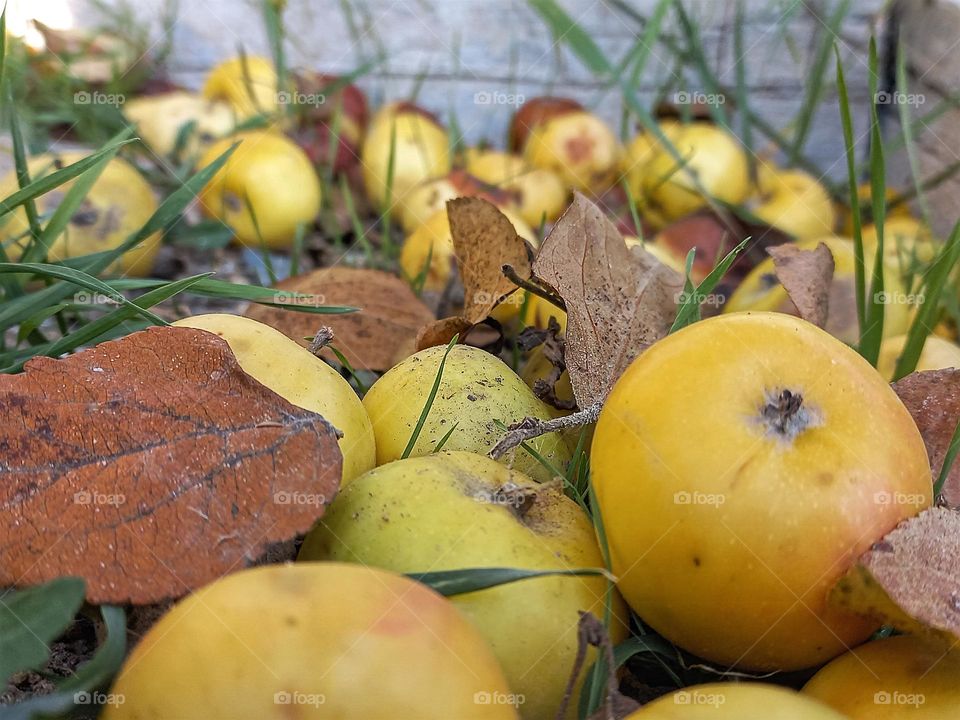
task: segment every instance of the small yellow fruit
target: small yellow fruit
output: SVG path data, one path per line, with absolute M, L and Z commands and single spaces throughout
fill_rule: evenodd
M 888 209 L 886 215 L 887 220 L 893 217 L 911 217 L 911 211 L 908 203 L 899 203 L 891 207 L 890 204 L 901 195 L 895 188 L 887 187 L 885 194 Z M 840 218 L 840 229 L 843 235 L 850 237 L 854 231 L 852 214 L 848 206 L 839 206 L 836 211 Z M 858 186 L 858 197 L 862 213 L 870 214 L 872 202 L 872 187 L 868 181 Z
M 825 703 L 853 720 L 899 720 L 903 718 L 916 718 L 920 720 L 953 720 L 960 716 L 960 651 L 929 643 L 920 638 L 911 636 L 896 636 L 870 642 L 855 648 L 825 666 L 803 687 L 803 692 Z
M 213 101 L 224 101 L 231 106 L 238 122 L 249 119 L 261 114 L 272 115 L 277 113 L 279 105 L 278 77 L 272 62 L 267 58 L 254 56 L 232 58 L 222 62 L 213 68 L 207 76 L 202 92 L 204 97 Z
M 226 340 L 244 372 L 293 404 L 321 415 L 344 435 L 338 443 L 344 458 L 341 486 L 375 466 L 376 454 L 373 427 L 359 398 L 347 381 L 323 361 L 272 327 L 246 317 L 226 314 L 208 314 L 183 318 L 173 324 L 208 331 Z
M 413 231 L 406 239 L 401 250 L 400 265 L 403 273 L 411 280 L 421 275 L 427 268 L 426 279 L 422 288 L 429 291 L 442 292 L 446 287 L 456 260 L 450 227 L 446 208 L 438 211 Z M 520 237 L 536 245 L 536 236 L 532 229 L 513 212 L 504 208 L 499 209 L 509 219 Z
M 849 345 L 858 343 L 859 333 L 856 308 L 855 257 L 853 242 L 843 238 L 825 237 L 796 242 L 797 247 L 806 250 L 814 250 L 821 241 L 828 246 L 834 258 L 835 268 L 829 295 L 829 307 L 826 331 Z M 797 315 L 796 308 L 777 278 L 772 258 L 767 258 L 756 266 L 732 293 L 724 306 L 724 313 L 747 311 L 773 311 Z M 883 336 L 886 338 L 906 333 L 909 328 L 917 298 L 908 292 L 896 263 L 889 259 L 884 264 L 884 293 L 880 300 L 885 303 Z M 865 246 L 865 266 L 869 277 L 872 272 L 873 254 Z
M 928 227 L 921 221 L 912 217 L 895 215 L 886 217 L 884 224 L 884 255 L 894 261 L 899 268 L 905 273 L 916 269 L 917 264 L 923 265 L 930 262 L 935 256 L 939 248 Z M 862 228 L 861 235 L 865 250 L 875 253 L 878 240 L 877 225 L 871 224 Z
M 145 143 L 154 153 L 164 156 L 173 156 L 181 133 L 188 123 L 195 124 L 178 156 L 191 158 L 218 139 L 233 133 L 235 125 L 234 113 L 226 102 L 208 100 L 197 94 L 184 91 L 175 91 L 159 95 L 134 98 L 123 105 L 123 113 L 127 120 L 136 125 L 138 133 Z
M 503 428 L 528 416 L 546 420 L 551 418 L 550 411 L 509 367 L 498 358 L 482 350 L 457 344 L 449 351 L 440 384 L 429 413 L 409 456 L 418 457 L 434 452 L 439 442 L 446 437 L 443 448 L 486 454 L 506 432 Z M 378 465 L 400 459 L 414 431 L 433 387 L 446 347 L 432 347 L 419 352 L 404 360 L 377 380 L 362 401 L 373 424 L 376 441 Z M 569 451 L 560 434 L 551 433 L 529 441 L 529 445 L 559 472 L 563 472 L 570 458 Z M 532 455 L 521 447 L 501 458 L 504 464 L 539 481 L 549 480 L 554 476 Z
M 259 250 L 261 242 L 269 248 L 280 249 L 290 247 L 299 225 L 311 226 L 319 212 L 321 204 L 321 189 L 318 177 L 309 159 L 297 145 L 282 135 L 267 131 L 247 131 L 222 140 L 210 147 L 198 163 L 202 167 L 212 162 L 238 140 L 240 144 L 225 164 L 203 189 L 200 195 L 202 211 L 209 216 L 218 218 L 232 228 L 239 243 Z M 256 223 L 248 207 L 252 207 Z
M 450 141 L 447 131 L 431 118 L 420 112 L 402 109 L 402 106 L 386 106 L 377 113 L 372 120 L 361 149 L 364 183 L 368 199 L 381 209 L 397 203 L 415 186 L 428 179 L 445 175 L 451 170 Z M 391 139 L 395 136 L 392 171 L 391 169 Z
M 645 164 L 642 183 L 645 199 L 668 220 L 675 220 L 706 206 L 707 200 L 698 187 L 698 183 L 706 193 L 720 201 L 736 204 L 742 203 L 748 197 L 750 189 L 748 162 L 744 150 L 735 138 L 723 129 L 706 122 L 696 122 L 678 126 L 668 136 L 684 164 L 679 163 L 666 147 L 658 147 L 653 157 Z
M 340 563 L 306 563 L 263 566 L 229 575 L 188 596 L 165 614 L 133 648 L 110 691 L 124 702 L 105 705 L 104 720 L 245 720 L 413 718 L 420 720 L 518 720 L 515 706 L 508 704 L 512 693 L 486 641 L 453 604 L 423 585 L 393 573 Z
M 825 188 L 811 175 L 801 170 L 777 168 L 763 163 L 759 168 L 758 187 L 758 202 L 751 212 L 761 220 L 799 239 L 822 237 L 832 234 L 835 221 L 835 215 L 833 203 Z
M 591 521 L 558 485 L 544 487 L 484 456 L 463 452 L 442 452 L 435 455 L 396 461 L 365 474 L 339 495 L 304 542 L 299 559 L 350 562 L 405 573 L 487 567 L 504 567 L 535 570 L 566 570 L 604 567 Z M 567 577 L 530 579 L 450 598 L 490 643 L 513 692 L 524 699 L 520 707 L 524 720 L 555 720 L 577 652 L 579 611 L 588 611 L 603 618 L 607 583 L 603 577 Z M 627 635 L 627 611 L 621 599 L 614 594 L 610 637 L 617 643 Z M 576 687 L 570 717 L 586 673 L 584 667 Z
M 532 167 L 519 155 L 489 150 L 469 154 L 467 164 L 468 172 L 485 182 L 503 188 L 515 196 L 517 205 L 517 214 L 532 227 L 539 227 L 542 223 L 555 221 L 567 206 L 570 194 L 559 175 L 552 170 Z
M 117 156 L 108 162 L 62 233 L 49 248 L 47 256 L 50 261 L 60 261 L 116 248 L 142 228 L 158 207 L 151 187 L 131 164 Z M 161 240 L 159 231 L 124 254 L 109 268 L 109 272 L 121 275 L 145 276 L 150 274 Z M 27 244 L 30 224 L 21 206 L 0 219 L 0 241 L 11 260 L 18 260 Z M 87 153 L 73 151 L 40 155 L 28 160 L 28 170 L 32 181 L 85 158 Z M 72 180 L 37 198 L 35 202 L 39 215 L 50 216 L 76 181 Z M 0 197 L 5 198 L 19 189 L 15 171 L 11 171 L 0 182 Z
M 790 689 L 774 685 L 757 683 L 713 683 L 687 687 L 649 703 L 625 718 L 625 720 L 843 720 L 843 716 L 826 706 Z
M 527 140 L 524 150 L 524 157 L 532 166 L 553 171 L 571 188 L 599 195 L 615 181 L 622 150 L 613 132 L 600 118 L 586 111 L 575 111 L 556 116 L 534 127 Z
M 941 337 L 931 334 L 926 339 L 916 366 L 915 371 L 921 371 L 954 368 L 960 368 L 960 346 Z M 889 381 L 893 380 L 897 362 L 905 346 L 907 339 L 906 335 L 886 338 L 881 345 L 877 368 L 881 375 Z
M 800 669 L 822 663 L 867 638 L 876 624 L 827 605 L 828 592 L 863 552 L 900 522 L 931 506 L 932 482 L 925 446 L 912 418 L 891 388 L 859 354 L 810 323 L 779 313 L 743 313 L 709 318 L 664 338 L 641 355 L 618 380 L 601 413 L 592 446 L 592 479 L 610 550 L 612 568 L 624 598 L 645 622 L 681 647 L 714 663 L 761 671 Z

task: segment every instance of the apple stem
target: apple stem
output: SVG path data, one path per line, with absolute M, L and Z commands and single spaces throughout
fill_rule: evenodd
M 585 425 L 596 422 L 603 404 L 597 403 L 587 408 L 568 415 L 548 420 L 532 417 L 526 417 L 522 420 L 509 426 L 507 432 L 488 453 L 489 457 L 496 460 L 525 441 L 556 431 Z

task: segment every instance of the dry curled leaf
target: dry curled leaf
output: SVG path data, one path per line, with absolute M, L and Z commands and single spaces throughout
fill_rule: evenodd
M 594 203 L 577 192 L 572 204 L 556 224 L 542 245 L 533 267 L 535 276 L 553 288 L 565 302 L 567 310 L 566 361 L 575 398 L 581 409 L 601 403 L 615 382 L 630 363 L 648 346 L 668 333 L 676 315 L 676 301 L 683 287 L 683 278 L 644 250 L 629 250 L 616 227 Z
M 272 326 L 304 346 L 308 343 L 303 338 L 314 337 L 321 325 L 332 329 L 334 338 L 331 344 L 341 352 L 355 370 L 387 370 L 414 350 L 416 336 L 421 327 L 433 320 L 433 314 L 416 296 L 405 281 L 391 274 L 375 270 L 340 267 L 319 269 L 281 281 L 276 287 L 280 290 L 315 296 L 320 304 L 358 307 L 360 311 L 339 315 L 318 315 L 253 304 L 246 312 L 246 316 Z M 337 363 L 337 357 L 329 347 L 321 352 L 322 357 Z
M 791 243 L 767 248 L 767 252 L 773 259 L 776 274 L 781 284 L 796 307 L 801 318 L 816 325 L 821 328 L 825 327 L 829 309 L 829 301 L 835 265 L 833 256 L 827 245 L 821 242 L 812 250 L 804 250 Z
M 342 463 L 335 430 L 321 416 L 292 405 L 244 373 L 224 340 L 201 330 L 168 327 L 148 329 L 60 360 L 40 358 L 28 362 L 22 375 L 0 375 L 0 407 L 6 420 L 0 431 L 5 461 L 0 466 L 0 586 L 34 585 L 66 574 L 85 578 L 89 602 L 146 604 L 180 596 L 231 571 L 253 563 L 275 545 L 307 532 L 337 491 Z
M 422 330 L 417 340 L 417 349 L 446 344 L 454 335 L 487 318 L 495 307 L 507 296 L 517 290 L 517 286 L 503 274 L 503 266 L 510 265 L 521 279 L 528 279 L 531 273 L 529 248 L 505 215 L 491 203 L 479 197 L 463 197 L 448 201 L 447 210 L 459 274 L 464 288 L 464 308 L 460 315 L 435 321 Z
M 927 450 L 933 478 L 938 478 L 953 435 L 960 418 L 960 369 L 943 369 L 912 373 L 891 385 L 912 416 L 920 432 Z M 960 508 L 960 462 L 954 462 L 945 482 L 942 492 L 943 501 L 951 508 Z
M 865 553 L 832 591 L 831 598 L 836 604 L 872 618 L 906 632 L 928 634 L 945 641 L 951 646 L 960 641 L 960 512 L 936 506 L 903 522 Z

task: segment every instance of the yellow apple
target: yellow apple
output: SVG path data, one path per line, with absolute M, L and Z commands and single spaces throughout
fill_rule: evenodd
M 357 394 L 342 376 L 323 361 L 272 327 L 246 317 L 226 314 L 206 314 L 180 319 L 175 325 L 205 330 L 221 337 L 227 342 L 244 372 L 293 404 L 321 415 L 344 435 L 338 442 L 343 455 L 342 486 L 373 467 L 376 460 L 375 440 L 371 422 Z
M 433 453 L 442 439 L 446 438 L 443 448 L 486 454 L 506 432 L 498 423 L 507 426 L 528 416 L 545 420 L 551 417 L 550 411 L 509 367 L 498 358 L 480 349 L 456 344 L 447 357 L 440 384 L 429 413 L 409 456 L 416 457 Z M 419 420 L 435 382 L 446 347 L 432 347 L 419 352 L 401 362 L 376 381 L 362 401 L 373 424 L 378 466 L 401 458 Z M 569 451 L 561 436 L 555 432 L 529 441 L 529 446 L 561 474 L 570 460 Z M 554 474 L 521 446 L 501 458 L 504 464 L 539 481 L 550 480 Z
M 368 198 L 379 208 L 386 209 L 389 194 L 389 205 L 397 204 L 414 186 L 428 179 L 445 175 L 451 170 L 450 139 L 447 132 L 431 115 L 407 104 L 385 105 L 372 119 L 361 149 L 361 155 L 364 183 Z M 395 139 L 391 168 L 391 138 Z
M 939 249 L 939 244 L 933 237 L 928 227 L 921 221 L 912 217 L 895 215 L 886 217 L 884 224 L 884 255 L 895 261 L 897 267 L 906 273 L 912 270 L 916 271 L 918 265 L 922 267 L 933 259 Z M 878 231 L 875 224 L 870 224 L 862 228 L 861 235 L 865 250 L 875 252 L 878 240 Z
M 267 131 L 247 131 L 219 141 L 207 150 L 198 164 L 206 166 L 239 140 L 240 144 L 225 164 L 202 190 L 200 196 L 202 210 L 206 215 L 218 218 L 233 229 L 237 239 L 241 244 L 257 249 L 262 245 L 274 249 L 287 248 L 292 244 L 299 225 L 311 226 L 320 210 L 321 202 L 321 187 L 312 163 L 298 146 L 281 134 Z M 248 203 L 255 217 L 251 216 Z
M 753 682 L 747 683 L 726 682 L 690 686 L 658 699 L 627 716 L 624 720 L 841 720 L 845 717 L 829 707 L 784 687 Z
M 278 78 L 273 63 L 267 58 L 255 56 L 231 58 L 215 66 L 206 77 L 202 92 L 203 96 L 209 100 L 226 102 L 231 106 L 238 122 L 246 120 L 261 114 L 268 115 L 276 115 L 279 105 Z
M 555 221 L 567 206 L 570 193 L 557 173 L 548 169 L 532 167 L 521 155 L 490 150 L 485 150 L 468 154 L 467 171 L 481 180 L 509 191 L 515 198 L 517 214 L 532 227 L 539 227 L 542 223 Z
M 777 168 L 768 164 L 761 164 L 759 168 L 756 203 L 750 211 L 761 220 L 798 239 L 815 238 L 829 235 L 833 232 L 835 217 L 833 203 L 827 191 L 817 179 L 802 170 Z
M 594 194 L 600 194 L 614 183 L 623 151 L 612 130 L 597 115 L 584 111 L 572 111 L 552 117 L 535 126 L 530 132 L 524 147 L 524 158 L 533 166 L 554 172 L 571 188 Z
M 60 236 L 55 239 L 48 249 L 47 257 L 51 261 L 61 261 L 116 248 L 142 227 L 157 209 L 157 202 L 150 186 L 133 166 L 122 158 L 116 157 L 108 162 Z M 144 276 L 150 274 L 161 240 L 159 231 L 121 256 L 107 271 L 120 275 Z M 30 230 L 26 214 L 22 206 L 0 219 L 0 241 L 11 261 L 19 259 L 27 245 Z M 63 167 L 83 159 L 88 153 L 72 151 L 39 155 L 29 160 L 28 169 L 32 181 L 42 178 Z M 48 217 L 55 211 L 76 181 L 72 180 L 36 198 L 35 203 L 39 214 Z M 5 198 L 19 189 L 15 170 L 0 179 L 0 198 Z
M 169 610 L 135 646 L 114 682 L 110 694 L 124 701 L 105 705 L 103 720 L 247 720 L 413 718 L 420 720 L 518 720 L 512 693 L 487 642 L 451 602 L 424 586 L 391 572 L 338 563 L 300 563 L 264 566 L 231 574 L 193 593 Z
M 826 330 L 847 344 L 857 344 L 859 336 L 856 306 L 855 267 L 854 247 L 852 241 L 843 238 L 825 237 L 797 242 L 797 247 L 812 251 L 821 241 L 828 246 L 834 258 L 835 270 L 829 294 L 829 309 Z M 772 258 L 767 258 L 756 266 L 732 293 L 724 306 L 724 313 L 747 311 L 772 311 L 797 314 L 796 308 L 777 279 Z M 884 264 L 884 294 L 880 298 L 885 304 L 883 337 L 887 338 L 907 333 L 918 298 L 907 290 L 896 263 L 889 259 Z M 868 288 L 873 266 L 873 254 L 865 247 L 865 269 Z
M 633 362 L 614 387 L 600 415 L 591 452 L 592 479 L 620 592 L 640 618 L 679 646 L 714 663 L 760 671 L 803 669 L 826 661 L 870 636 L 876 624 L 827 605 L 828 592 L 864 551 L 902 521 L 931 506 L 932 482 L 925 445 L 909 413 L 884 379 L 859 354 L 814 325 L 785 314 L 758 312 L 716 316 L 696 323 L 657 342 Z
M 187 136 L 179 155 L 190 159 L 218 139 L 234 132 L 235 122 L 233 110 L 226 102 L 208 100 L 197 94 L 184 91 L 174 91 L 158 95 L 141 97 L 132 99 L 123 105 L 123 113 L 126 119 L 136 126 L 138 135 L 153 152 L 162 156 L 174 156 L 180 134 L 188 123 L 193 123 L 193 128 Z
M 870 642 L 854 649 L 834 660 L 819 671 L 804 687 L 803 692 L 827 704 L 852 720 L 899 720 L 904 717 L 920 720 L 952 720 L 960 716 L 960 652 L 955 648 L 948 649 L 913 636 L 896 636 Z
M 426 180 L 413 187 L 398 202 L 401 225 L 407 233 L 411 233 L 437 213 L 445 210 L 447 201 L 461 197 L 480 197 L 503 209 L 517 211 L 518 207 L 513 197 L 508 193 L 460 169 L 455 169 L 443 176 Z
M 744 202 L 749 195 L 750 187 L 747 157 L 739 142 L 727 131 L 708 122 L 699 121 L 677 127 L 669 137 L 682 161 L 678 162 L 666 147 L 660 146 L 644 167 L 642 185 L 644 200 L 668 220 L 675 220 L 707 205 L 703 192 L 721 201 L 736 204 Z
M 542 486 L 488 458 L 468 452 L 443 452 L 433 455 L 396 461 L 367 473 L 342 492 L 305 540 L 299 559 L 352 562 L 407 574 L 484 567 L 497 567 L 536 570 L 603 568 L 603 562 L 592 524 L 578 505 L 565 496 L 559 484 Z M 564 577 L 530 579 L 450 598 L 489 641 L 513 692 L 524 699 L 519 708 L 524 720 L 555 720 L 576 655 L 579 611 L 588 611 L 603 618 L 607 583 L 603 577 Z M 612 641 L 620 642 L 627 634 L 627 613 L 621 599 L 613 593 Z M 585 671 L 578 680 L 577 691 L 584 678 Z
M 889 207 L 892 202 L 901 195 L 895 188 L 887 187 L 885 194 L 888 210 L 885 218 L 900 217 L 911 217 L 911 211 L 907 203 L 902 203 Z M 846 236 L 853 236 L 853 219 L 849 206 L 838 205 L 837 212 L 840 219 L 840 230 Z M 858 195 L 861 211 L 869 214 L 871 210 L 872 198 L 872 188 L 870 182 L 865 182 L 858 186 Z
M 935 370 L 949 368 L 960 368 L 960 347 L 955 343 L 931 333 L 926 339 L 915 369 L 917 371 Z M 886 338 L 881 345 L 877 368 L 881 375 L 889 381 L 893 381 L 896 365 L 908 339 L 906 335 Z

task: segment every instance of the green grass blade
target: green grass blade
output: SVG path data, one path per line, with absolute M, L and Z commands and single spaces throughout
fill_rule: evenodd
M 716 287 L 726 274 L 733 263 L 746 246 L 750 238 L 746 238 L 731 250 L 713 269 L 696 288 L 693 292 L 686 290 L 684 298 L 670 332 L 674 332 L 696 320 L 699 315 L 699 308 L 702 302 Z M 689 266 L 687 270 L 688 282 L 689 280 Z
M 432 387 L 417 423 L 405 448 L 401 456 L 401 460 L 408 458 L 416 443 L 432 407 L 439 389 L 441 382 L 446 360 L 450 352 L 459 340 L 459 335 L 455 335 L 448 344 L 442 358 Z
M 952 467 L 960 450 L 960 422 L 958 422 L 947 450 L 942 467 L 935 483 L 933 493 L 936 500 L 942 493 Z
M 488 589 L 515 582 L 542 577 L 569 577 L 600 576 L 609 577 L 608 571 L 598 568 L 586 568 L 543 570 L 536 570 L 492 567 L 483 567 L 421 573 L 407 573 L 408 577 L 429 587 L 446 597 Z

